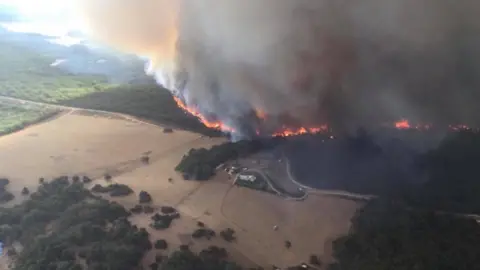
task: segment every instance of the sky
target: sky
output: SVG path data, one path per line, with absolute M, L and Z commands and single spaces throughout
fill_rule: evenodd
M 21 29 L 32 29 L 33 32 L 53 32 L 57 33 L 62 32 L 67 32 L 71 30 L 79 30 L 81 26 L 80 20 L 77 19 L 73 11 L 73 7 L 74 1 L 70 0 L 0 0 L 0 6 L 6 6 L 15 8 L 18 11 L 21 18 L 31 23 L 29 25 L 23 22 L 21 26 L 17 23 L 14 27 Z
M 29 17 L 45 17 L 51 15 L 60 15 L 69 9 L 71 5 L 72 1 L 66 0 L 0 0 L 0 5 L 12 6 L 18 9 L 22 15 Z

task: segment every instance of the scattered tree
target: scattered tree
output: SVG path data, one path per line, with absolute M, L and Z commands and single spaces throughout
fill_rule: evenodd
M 160 209 L 163 214 L 172 214 L 177 212 L 176 209 L 170 206 L 162 206 L 161 209 Z
M 285 247 L 288 249 L 290 249 L 292 245 L 290 241 L 286 240 L 288 241 L 285 241 Z
M 22 195 L 28 195 L 30 192 L 28 188 L 26 187 L 24 187 L 21 192 Z
M 141 205 L 138 205 L 134 206 L 134 207 L 130 209 L 130 213 L 131 212 L 135 214 L 139 214 L 143 212 L 143 206 Z
M 112 176 L 110 174 L 106 173 L 105 175 L 104 173 L 104 179 L 108 182 L 110 182 L 112 180 Z
M 139 203 L 150 203 L 152 201 L 152 197 L 151 196 L 148 192 L 144 191 L 141 191 L 139 194 Z
M 234 234 L 235 234 L 235 231 L 233 229 L 229 228 L 225 229 L 220 232 L 220 236 L 226 241 L 228 242 L 232 242 L 235 241 L 236 238 Z
M 5 188 L 10 182 L 10 180 L 6 178 L 0 178 L 0 189 L 5 189 Z
M 196 238 L 196 239 L 204 237 L 208 240 L 212 239 L 211 238 L 216 236 L 216 232 L 210 229 L 204 228 L 198 228 L 200 229 L 196 229 L 192 234 L 192 238 Z
M 93 180 L 87 176 L 83 176 L 82 181 L 83 183 L 88 184 L 86 183 L 91 183 Z
M 141 162 L 145 164 L 149 164 L 150 158 L 149 156 L 144 156 L 142 157 L 141 158 Z
M 126 185 L 122 184 L 111 184 L 107 186 L 102 186 L 98 184 L 95 184 L 91 190 L 92 192 L 101 193 L 108 193 L 111 197 L 127 196 L 133 193 L 132 189 Z
M 166 240 L 161 239 L 156 241 L 154 247 L 157 249 L 163 250 L 168 248 L 168 244 L 167 244 Z

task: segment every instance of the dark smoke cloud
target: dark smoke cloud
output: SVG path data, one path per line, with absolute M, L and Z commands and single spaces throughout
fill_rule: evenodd
M 273 126 L 288 121 L 300 125 L 328 124 L 336 128 L 346 130 L 360 126 L 378 125 L 406 118 L 414 122 L 433 123 L 437 125 L 462 123 L 480 126 L 480 21 L 480 2 L 467 0 L 365 0 L 359 1 L 291 0 L 82 0 L 80 8 L 92 35 L 123 50 L 150 57 L 151 63 L 149 70 L 159 81 L 186 101 L 188 105 L 198 107 L 203 112 L 233 125 L 243 121 L 255 109 L 264 111 L 274 119 Z

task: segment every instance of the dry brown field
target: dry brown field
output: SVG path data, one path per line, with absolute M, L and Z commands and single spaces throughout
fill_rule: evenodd
M 227 247 L 232 258 L 243 264 L 267 266 L 274 264 L 281 267 L 307 261 L 310 254 L 318 254 L 324 262 L 330 261 L 330 241 L 348 231 L 350 218 L 359 205 L 354 201 L 318 195 L 309 196 L 305 201 L 288 201 L 273 195 L 238 187 L 233 187 L 226 174 L 220 173 L 212 180 L 204 182 L 184 181 L 173 169 L 185 153 L 192 147 L 208 147 L 223 142 L 218 138 L 213 139 L 189 132 L 176 130 L 172 133 L 164 133 L 161 127 L 114 117 L 84 115 L 75 112 L 62 115 L 57 118 L 0 138 L 0 177 L 8 177 L 11 181 L 9 188 L 17 197 L 11 204 L 21 202 L 20 190 L 24 187 L 36 189 L 39 177 L 49 178 L 61 175 L 87 175 L 96 179 L 92 184 L 104 182 L 103 175 L 107 173 L 113 175 L 113 182 L 128 184 L 137 194 L 115 200 L 129 208 L 135 205 L 138 199 L 137 193 L 143 190 L 149 192 L 154 200 L 153 207 L 168 205 L 178 208 L 182 217 L 174 221 L 169 229 L 162 231 L 150 230 L 152 241 L 162 238 L 167 240 L 170 251 L 181 244 L 189 244 L 195 252 L 212 244 Z M 190 235 L 196 227 L 196 221 L 201 221 L 218 232 L 230 226 L 236 231 L 237 242 L 229 244 L 219 238 L 212 241 L 191 239 Z M 148 229 L 150 214 L 133 215 L 131 221 Z M 150 164 L 144 165 L 139 159 L 147 153 L 150 157 Z M 145 258 L 145 265 L 153 260 L 155 251 L 151 251 Z M 286 250 L 284 242 L 290 240 L 293 246 Z M 279 230 L 272 230 L 276 224 Z

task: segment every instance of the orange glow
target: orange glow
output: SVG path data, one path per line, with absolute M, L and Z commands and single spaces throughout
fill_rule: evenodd
M 199 121 L 209 128 L 220 130 L 233 133 L 236 131 L 232 128 L 226 125 L 219 121 L 210 121 L 205 118 L 201 113 L 194 109 L 190 108 L 187 107 L 179 98 L 174 96 L 175 97 L 173 97 L 178 106 L 186 112 L 194 116 L 199 119 Z
M 257 110 L 259 109 L 255 110 L 255 113 L 258 119 L 265 120 L 267 117 L 265 112 L 261 110 Z
M 411 129 L 426 130 L 430 129 L 432 126 L 429 124 L 418 124 L 414 125 L 410 124 L 409 120 L 405 119 L 402 119 L 394 123 L 395 128 L 400 129 Z
M 278 137 L 287 137 L 299 135 L 304 134 L 314 134 L 328 131 L 328 129 L 327 125 L 323 125 L 318 127 L 313 127 L 307 128 L 303 127 L 295 129 L 289 128 L 285 128 L 281 131 L 275 133 L 271 136 Z
M 192 108 L 187 107 L 179 98 L 174 96 L 173 98 L 179 107 L 186 112 L 194 116 L 202 123 L 207 127 L 210 128 L 224 131 L 234 133 L 235 129 L 226 125 L 219 121 L 210 121 L 205 118 L 201 113 L 196 110 Z M 325 125 L 321 125 L 323 126 L 306 128 L 304 127 L 296 128 L 296 129 L 284 127 L 281 131 L 276 132 L 271 135 L 274 137 L 286 137 L 304 134 L 313 134 L 327 131 L 328 127 Z M 263 120 L 266 119 L 266 114 L 258 109 L 256 112 L 255 112 L 258 118 Z M 259 131 L 256 131 L 257 135 L 261 135 Z
M 411 127 L 408 120 L 404 119 L 399 120 L 401 121 L 395 122 L 395 127 L 398 129 L 410 129 Z
M 210 121 L 207 119 L 199 112 L 196 109 L 187 107 L 179 98 L 174 96 L 173 98 L 179 107 L 186 112 L 194 116 L 202 123 L 206 126 L 206 127 L 231 133 L 236 133 L 235 129 L 225 124 L 220 121 Z M 328 132 L 328 125 L 322 125 L 317 127 L 304 127 L 294 128 L 283 126 L 280 130 L 275 132 L 270 135 L 273 137 L 287 137 L 305 134 L 314 134 Z M 401 130 L 408 129 L 427 130 L 433 126 L 429 124 L 418 124 L 414 125 L 410 124 L 409 120 L 405 119 L 402 119 L 398 121 L 393 123 L 394 127 Z M 448 129 L 455 131 L 466 130 L 470 130 L 471 128 L 463 124 L 457 125 L 450 125 Z M 255 110 L 255 113 L 258 119 L 263 120 L 267 120 L 267 115 L 263 111 L 259 110 Z M 257 130 L 255 134 L 260 135 L 260 131 Z

